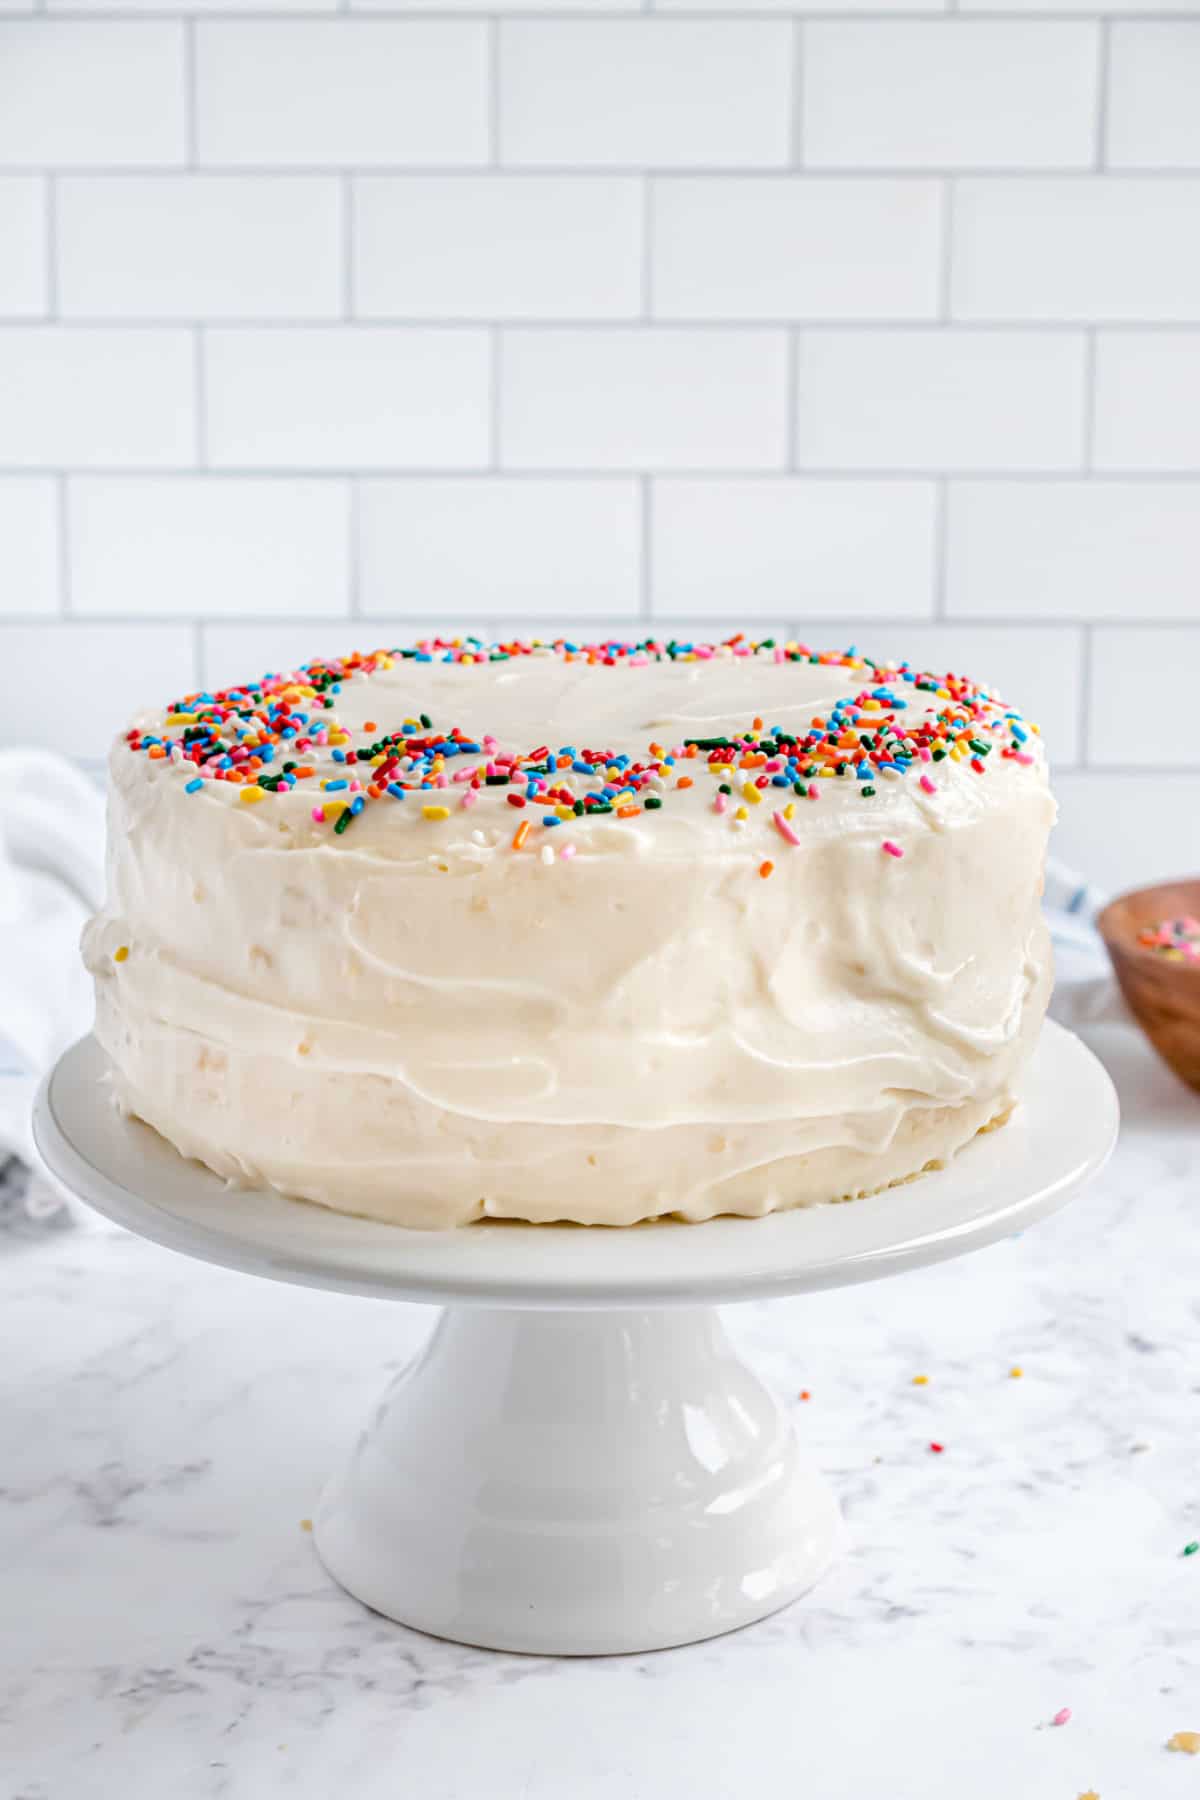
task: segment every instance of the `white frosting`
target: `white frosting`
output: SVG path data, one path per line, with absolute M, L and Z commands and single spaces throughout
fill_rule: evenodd
M 112 1058 L 119 1102 L 221 1174 L 355 1212 L 426 1227 L 491 1216 L 625 1225 L 669 1211 L 697 1221 L 721 1212 L 756 1213 L 876 1189 L 944 1159 L 1007 1108 L 1044 1013 L 1051 968 L 1039 901 L 1045 844 L 1054 813 L 1037 738 L 1004 759 L 998 734 L 984 774 L 951 757 L 877 784 L 869 800 L 852 777 L 822 781 L 817 803 L 772 788 L 737 821 L 743 774 L 722 814 L 703 755 L 666 771 L 661 810 L 541 827 L 542 804 L 516 811 L 501 787 L 482 787 L 466 809 L 461 786 L 372 802 L 341 837 L 312 819 L 316 779 L 248 806 L 225 781 L 184 793 L 196 769 L 115 746 L 111 766 L 109 898 L 84 939 L 97 990 L 97 1032 Z M 843 667 L 777 662 L 765 655 L 607 667 L 534 654 L 499 663 L 404 662 L 343 684 L 336 715 L 359 744 L 421 713 L 516 751 L 571 744 L 647 757 L 647 744 L 747 732 L 752 718 L 799 734 L 872 679 Z M 892 680 L 909 731 L 948 702 Z M 789 802 L 794 846 L 772 824 L 772 811 Z M 530 842 L 514 851 L 513 827 L 530 818 Z M 421 802 L 445 803 L 447 819 L 427 820 Z M 318 777 L 347 775 L 317 752 Z M 141 727 L 169 737 L 160 712 Z

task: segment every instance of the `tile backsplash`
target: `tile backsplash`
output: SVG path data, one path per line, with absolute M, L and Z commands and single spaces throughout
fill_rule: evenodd
M 895 0 L 634 5 L 561 0 L 484 10 L 465 0 L 308 2 L 0 1 L 0 740 L 49 742 L 90 760 L 141 699 L 318 653 L 441 629 L 702 634 L 757 628 L 937 663 L 991 679 L 1043 723 L 1060 776 L 1060 851 L 1109 884 L 1200 866 L 1200 740 L 1190 723 L 1200 670 L 1200 6 L 994 1 L 947 10 Z

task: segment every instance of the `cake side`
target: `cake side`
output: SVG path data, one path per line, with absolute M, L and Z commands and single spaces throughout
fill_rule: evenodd
M 1052 808 L 1038 737 L 1014 711 L 966 683 L 790 646 L 644 647 L 625 649 L 435 647 L 330 665 L 219 696 L 187 696 L 113 749 L 108 900 L 84 941 L 97 989 L 97 1026 L 122 1104 L 224 1176 L 400 1223 L 441 1226 L 488 1216 L 624 1224 L 663 1214 L 759 1213 L 884 1187 L 945 1159 L 1008 1107 L 1046 1006 L 1051 969 L 1038 895 Z

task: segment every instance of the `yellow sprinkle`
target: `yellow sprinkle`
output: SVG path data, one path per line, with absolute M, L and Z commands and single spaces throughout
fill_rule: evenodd
M 923 1374 L 912 1376 L 912 1384 L 920 1386 L 928 1384 L 928 1376 Z
M 743 786 L 742 791 L 743 797 L 751 803 L 756 805 L 761 803 L 762 793 L 752 781 L 747 781 Z
M 336 796 L 324 801 L 323 808 L 327 822 L 333 823 L 341 812 L 345 810 L 349 803 Z
M 783 815 L 786 820 L 791 820 L 794 815 L 794 802 L 789 802 L 783 809 Z
M 197 714 L 188 712 L 176 712 L 166 716 L 164 723 L 168 726 L 195 724 Z
M 1187 1730 L 1177 1732 L 1169 1739 L 1166 1746 L 1168 1750 L 1181 1752 L 1191 1755 L 1200 1754 L 1200 1732 Z
M 252 804 L 262 801 L 266 796 L 266 790 L 256 785 L 242 787 L 239 798 L 243 804 Z
M 300 1522 L 300 1527 L 302 1531 L 311 1533 L 313 1529 L 313 1521 L 309 1518 L 303 1518 Z
M 734 816 L 737 821 L 745 821 L 748 816 L 747 811 L 745 807 L 739 807 L 735 812 Z
M 1009 1373 L 1010 1378 L 1015 1379 L 1021 1378 L 1024 1372 L 1022 1366 L 1015 1365 L 1010 1368 Z
M 123 944 L 113 952 L 113 962 L 120 964 L 129 958 L 129 947 Z
M 557 816 L 561 819 L 566 820 L 575 817 L 573 808 L 564 804 L 561 804 L 556 807 Z
M 444 806 L 428 804 L 422 807 L 423 817 L 428 820 L 435 821 L 446 820 L 449 816 L 449 809 Z

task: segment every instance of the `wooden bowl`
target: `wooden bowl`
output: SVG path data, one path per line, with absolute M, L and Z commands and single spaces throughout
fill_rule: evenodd
M 1185 1083 L 1200 1092 L 1200 964 L 1176 962 L 1137 942 L 1139 930 L 1157 927 L 1163 920 L 1184 915 L 1200 916 L 1200 877 L 1151 886 L 1121 895 L 1108 904 L 1096 919 L 1120 987 L 1129 1008 L 1158 1054 Z

